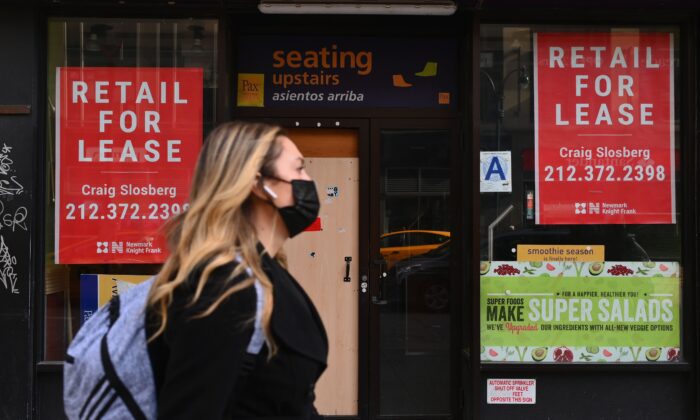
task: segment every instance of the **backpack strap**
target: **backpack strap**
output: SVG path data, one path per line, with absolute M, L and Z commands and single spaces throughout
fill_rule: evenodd
M 255 368 L 258 354 L 260 353 L 265 342 L 265 338 L 264 331 L 262 327 L 262 316 L 264 305 L 264 291 L 260 282 L 254 275 L 250 267 L 246 267 L 246 272 L 249 277 L 254 279 L 254 287 L 256 294 L 256 311 L 254 323 L 254 330 L 246 350 L 242 358 L 239 376 L 244 377 L 248 376 Z M 237 255 L 236 259 L 239 264 L 243 262 L 241 256 Z
M 119 295 L 115 295 L 117 296 L 112 297 L 109 303 L 109 328 L 111 328 L 119 317 L 120 313 L 120 300 Z
M 261 284 L 257 278 L 255 280 L 254 286 L 256 293 L 256 312 L 254 324 L 254 330 L 247 348 L 247 353 L 257 355 L 261 350 L 265 342 L 265 337 L 262 325 L 262 316 L 264 305 L 264 292 Z
M 100 349 L 102 365 L 107 379 L 114 390 L 116 395 L 120 397 L 134 419 L 139 420 L 146 420 L 146 416 L 135 400 L 132 394 L 122 381 L 117 373 L 110 355 L 109 347 L 107 338 L 109 332 L 118 318 L 120 313 L 120 296 L 118 295 L 111 299 L 109 309 L 109 316 L 110 324 L 107 332 L 102 337 Z M 113 402 L 114 398 L 105 407 L 106 410 Z
M 254 356 L 260 353 L 265 342 L 265 335 L 262 326 L 262 316 L 264 305 L 264 290 L 259 280 L 254 275 L 250 267 L 246 267 L 246 272 L 249 277 L 254 279 L 254 287 L 256 294 L 256 311 L 254 323 L 254 330 L 248 345 L 244 359 L 244 366 L 250 363 L 251 358 L 254 366 L 255 357 L 249 358 L 248 355 L 252 355 Z M 238 254 L 235 259 L 239 264 L 243 263 L 242 257 Z

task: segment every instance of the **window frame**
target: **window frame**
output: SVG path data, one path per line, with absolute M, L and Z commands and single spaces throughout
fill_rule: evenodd
M 693 101 L 697 80 L 697 53 L 693 48 L 696 37 L 696 27 L 692 16 L 676 12 L 663 12 L 650 16 L 638 11 L 616 15 L 613 19 L 608 10 L 577 10 L 574 15 L 571 10 L 563 9 L 545 16 L 537 10 L 514 9 L 504 13 L 491 10 L 478 12 L 473 15 L 471 37 L 468 41 L 471 61 L 468 71 L 469 87 L 472 97 L 466 98 L 467 132 L 471 136 L 470 147 L 465 148 L 465 162 L 471 162 L 471 171 L 465 171 L 472 183 L 465 197 L 471 197 L 473 205 L 466 215 L 471 219 L 471 226 L 467 223 L 464 232 L 467 236 L 471 232 L 470 267 L 465 275 L 479 280 L 480 248 L 480 229 L 479 154 L 481 133 L 479 112 L 481 99 L 479 78 L 481 45 L 480 30 L 483 24 L 532 26 L 547 25 L 586 25 L 590 27 L 633 26 L 675 26 L 679 35 L 677 55 L 681 60 L 678 79 L 674 82 L 680 85 L 678 101 L 680 110 L 676 115 L 680 122 L 678 140 L 682 151 L 680 168 L 683 181 L 680 189 L 684 198 L 676 210 L 682 213 L 684 230 L 681 236 L 681 258 L 683 271 L 681 305 L 681 347 L 684 359 L 678 362 L 658 364 L 648 363 L 557 363 L 539 364 L 511 362 L 507 363 L 483 363 L 475 351 L 470 351 L 470 367 L 473 372 L 566 372 L 590 370 L 604 372 L 637 371 L 692 372 L 696 356 L 696 289 L 697 269 L 696 265 L 697 245 L 694 239 L 698 233 L 696 219 L 690 215 L 695 214 L 697 203 L 693 201 L 693 195 L 700 182 L 700 172 L 692 165 L 697 153 L 694 137 L 698 131 L 696 120 L 697 104 Z M 471 286 L 466 297 L 473 307 L 465 321 L 465 340 L 469 340 L 467 345 L 476 351 L 480 346 L 480 287 L 478 281 L 470 281 Z M 479 390 L 482 385 L 480 375 L 473 375 L 472 387 Z
M 209 116 L 205 115 L 202 122 L 203 136 L 220 122 L 230 119 L 231 105 L 226 102 L 225 92 L 231 84 L 231 75 L 227 70 L 226 54 L 231 44 L 227 37 L 231 20 L 229 16 L 205 10 L 195 15 L 184 14 L 182 10 L 169 10 L 150 13 L 136 12 L 124 12 L 116 16 L 107 9 L 91 8 L 99 12 L 86 13 L 82 10 L 73 10 L 57 7 L 58 13 L 50 9 L 43 17 L 43 32 L 38 35 L 40 43 L 38 66 L 38 76 L 41 84 L 39 92 L 41 98 L 49 98 L 51 93 L 48 88 L 49 68 L 49 45 L 48 41 L 49 27 L 52 23 L 71 21 L 110 21 L 119 20 L 127 22 L 140 23 L 202 21 L 213 24 L 216 29 L 214 36 L 215 48 L 211 49 L 213 56 L 212 69 L 215 73 L 213 95 L 209 98 L 203 97 L 205 113 L 207 108 L 206 99 L 213 101 L 214 109 Z M 36 307 L 33 332 L 34 356 L 38 370 L 52 370 L 55 366 L 63 363 L 61 358 L 47 358 L 46 347 L 47 330 L 45 284 L 46 271 L 46 246 L 53 250 L 54 244 L 47 244 L 46 224 L 56 222 L 47 220 L 47 190 L 52 190 L 55 186 L 45 181 L 50 175 L 48 161 L 49 155 L 56 152 L 48 148 L 48 138 L 54 136 L 56 126 L 49 119 L 47 99 L 40 103 L 40 129 L 37 134 L 40 143 L 36 161 L 38 185 L 36 204 L 37 213 L 42 216 L 35 218 L 41 222 L 36 224 L 35 245 L 34 252 L 41 257 L 33 265 L 38 283 L 34 293 L 34 300 Z M 74 325 L 72 333 L 66 329 L 65 345 L 68 346 L 79 327 Z M 145 272 L 161 264 L 132 264 L 136 266 L 142 266 Z M 205 80 L 204 93 L 208 89 Z M 177 32 L 188 31 L 185 27 Z M 78 291 L 71 291 L 72 296 Z

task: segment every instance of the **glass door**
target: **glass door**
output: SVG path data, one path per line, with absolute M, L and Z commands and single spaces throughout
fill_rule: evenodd
M 453 258 L 451 188 L 451 153 L 454 131 L 448 123 L 437 122 L 421 123 L 397 121 L 372 124 L 372 239 L 373 268 L 370 280 L 370 410 L 373 418 L 415 416 L 433 418 L 451 414 L 452 404 L 451 332 L 453 327 Z

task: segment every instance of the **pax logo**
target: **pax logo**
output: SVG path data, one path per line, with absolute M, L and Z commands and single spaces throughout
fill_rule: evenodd
M 264 73 L 238 73 L 237 106 L 244 107 L 264 107 Z
M 586 208 L 587 204 L 585 203 L 575 203 L 575 214 L 579 215 L 583 215 L 587 214 Z
M 245 92 L 257 92 L 261 90 L 262 86 L 249 80 L 243 80 L 242 83 L 242 90 Z

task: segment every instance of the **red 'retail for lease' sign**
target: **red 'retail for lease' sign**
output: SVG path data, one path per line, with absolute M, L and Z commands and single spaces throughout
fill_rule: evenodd
M 541 33 L 535 33 L 535 129 L 536 223 L 541 224 L 670 224 L 676 222 L 675 196 L 674 79 L 673 36 L 669 33 Z
M 161 263 L 166 257 L 165 243 L 159 229 L 166 220 L 188 208 L 189 189 L 197 156 L 202 144 L 202 70 L 195 68 L 94 68 L 65 67 L 57 69 L 56 98 L 56 235 L 55 260 L 62 264 L 113 263 Z

